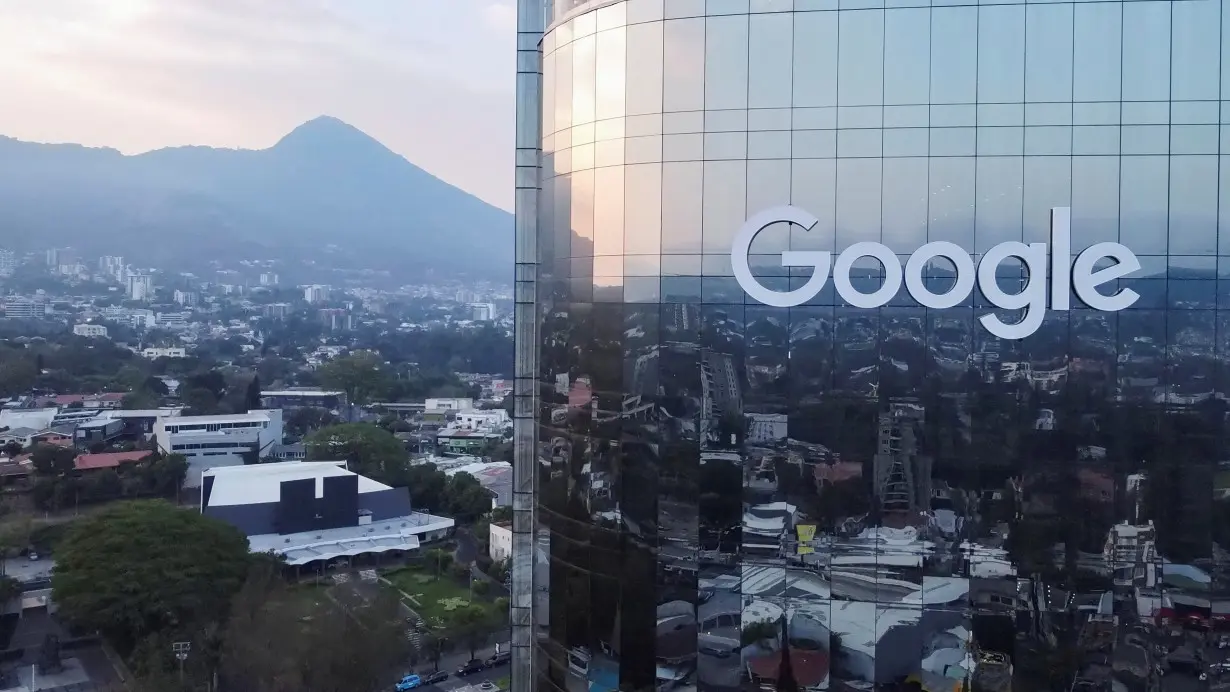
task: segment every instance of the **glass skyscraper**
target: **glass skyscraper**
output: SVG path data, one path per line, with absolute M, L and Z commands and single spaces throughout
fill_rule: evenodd
M 513 616 L 519 690 L 755 690 L 790 682 L 812 690 L 1185 690 L 1220 680 L 1218 630 L 1230 620 L 1230 475 L 1226 396 L 1230 379 L 1230 164 L 1230 10 L 1219 0 L 967 3 L 915 0 L 519 0 L 516 498 Z

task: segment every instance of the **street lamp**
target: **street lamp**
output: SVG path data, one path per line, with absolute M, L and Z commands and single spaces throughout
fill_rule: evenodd
M 179 663 L 179 675 L 180 681 L 182 684 L 184 673 L 184 663 L 187 657 L 191 647 L 191 642 L 176 642 L 172 644 L 172 650 Z

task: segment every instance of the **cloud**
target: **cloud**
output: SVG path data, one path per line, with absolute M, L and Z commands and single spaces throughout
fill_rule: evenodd
M 0 6 L 0 88 L 7 100 L 0 112 L 0 133 L 38 141 L 73 141 L 131 152 L 184 144 L 255 148 L 267 147 L 299 123 L 321 114 L 334 115 L 368 132 L 425 169 L 507 209 L 512 199 L 514 12 L 511 6 L 486 0 L 453 0 L 439 2 L 300 0 L 288 3 L 253 0 L 65 0 L 52 3 L 7 3 Z

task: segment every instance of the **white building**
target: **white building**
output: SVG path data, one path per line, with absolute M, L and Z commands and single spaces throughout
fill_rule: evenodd
M 469 398 L 427 398 L 425 401 L 425 411 L 441 411 L 445 410 L 462 411 L 474 409 L 473 400 Z
M 259 278 L 260 286 L 276 286 L 279 282 L 278 274 L 274 273 L 262 273 Z
M 149 347 L 141 350 L 141 355 L 146 358 L 151 360 L 159 358 L 186 358 L 186 349 L 182 347 Z
M 309 303 L 319 303 L 324 302 L 328 299 L 329 293 L 329 287 L 321 285 L 310 285 L 304 287 L 304 300 Z
M 132 274 L 127 277 L 127 290 L 129 299 L 136 301 L 146 301 L 152 298 L 153 292 L 152 276 L 145 274 Z
M 488 432 L 500 432 L 507 426 L 511 425 L 511 420 L 504 409 L 495 409 L 485 410 L 472 409 L 468 410 L 462 410 L 455 415 L 452 427 L 459 430 L 464 429 Z
M 5 317 L 13 319 L 40 319 L 46 317 L 46 305 L 45 301 L 16 296 L 12 296 L 5 299 L 4 305 Z
M 200 487 L 202 470 L 209 468 L 244 465 L 244 454 L 260 459 L 270 455 L 283 440 L 283 422 L 281 409 L 254 410 L 246 414 L 203 416 L 181 416 L 157 420 L 153 427 L 154 437 L 161 452 L 185 455 L 190 465 L 184 487 Z
M 15 271 L 17 264 L 16 254 L 10 250 L 0 250 L 0 277 L 11 277 Z
M 489 529 L 489 555 L 493 561 L 500 561 L 510 558 L 512 553 L 512 534 L 510 525 L 491 523 Z
M 347 470 L 345 462 L 288 462 L 206 468 L 202 473 L 201 513 L 233 525 L 247 535 L 251 553 L 276 553 L 293 567 L 338 561 L 349 562 L 358 557 L 372 558 L 385 553 L 402 553 L 418 549 L 421 543 L 445 538 L 453 528 L 454 520 L 413 511 L 407 488 L 393 488 Z
M 493 321 L 497 316 L 496 308 L 494 304 L 490 303 L 472 303 L 469 305 L 471 312 L 471 319 L 475 321 Z
M 185 329 L 188 325 L 188 320 L 192 314 L 188 312 L 169 312 L 167 313 L 157 313 L 155 320 L 156 326 L 168 329 L 176 330 Z
M 122 281 L 125 268 L 124 260 L 122 256 L 100 256 L 98 266 L 100 274 L 106 275 L 116 279 Z
M 76 335 L 93 338 L 108 338 L 108 331 L 106 327 L 102 325 L 90 324 L 78 324 L 73 326 L 73 333 Z
M 173 297 L 174 301 L 181 306 L 190 307 L 197 305 L 199 297 L 196 292 L 189 291 L 175 290 Z

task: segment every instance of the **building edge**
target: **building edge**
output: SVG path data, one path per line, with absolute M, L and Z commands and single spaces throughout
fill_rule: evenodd
M 534 688 L 534 571 L 537 447 L 536 419 L 538 362 L 537 265 L 537 225 L 541 151 L 541 42 L 545 27 L 545 10 L 542 0 L 517 0 L 515 201 L 515 243 L 514 314 L 515 352 L 513 425 L 514 429 L 513 506 L 510 618 L 511 636 L 511 661 L 510 682 L 512 692 L 531 692 Z

